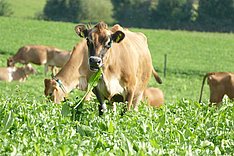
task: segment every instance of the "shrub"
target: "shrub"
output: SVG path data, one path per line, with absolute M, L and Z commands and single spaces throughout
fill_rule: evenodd
M 69 16 L 68 13 L 68 9 L 69 11 L 68 5 L 69 1 L 67 0 L 47 0 L 46 4 L 44 8 L 44 16 L 46 20 L 63 21 L 69 21 L 68 16 Z
M 179 24 L 189 22 L 192 20 L 193 4 L 194 3 L 193 0 L 159 0 L 156 10 L 154 10 L 153 15 L 154 19 L 157 24 L 164 24 L 162 23 L 171 24 Z
M 7 0 L 0 0 L 0 16 L 9 16 L 13 14 L 13 11 L 11 9 L 10 4 L 5 1 Z
M 152 23 L 151 14 L 152 8 L 154 8 L 157 3 L 158 0 L 112 0 L 112 2 L 114 6 L 114 18 L 122 25 L 129 27 L 129 26 L 136 27 L 149 27 Z
M 82 21 L 89 22 L 97 22 L 101 20 L 105 21 L 105 22 L 109 23 L 113 22 L 112 16 L 113 14 L 112 12 L 113 8 L 112 4 L 110 0 L 98 0 L 100 1 L 94 0 L 88 0 L 82 1 L 84 0 L 47 0 L 47 2 L 44 9 L 44 14 L 46 18 L 46 19 L 50 20 L 61 21 L 78 22 Z
M 234 0 L 200 0 L 199 3 L 198 14 L 199 12 L 198 22 L 209 29 L 210 30 L 217 29 L 221 30 L 220 29 L 224 30 L 225 29 L 230 29 L 228 28 L 229 26 L 232 30 L 233 29 L 234 17 Z

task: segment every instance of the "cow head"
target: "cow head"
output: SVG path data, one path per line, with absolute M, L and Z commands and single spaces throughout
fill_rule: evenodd
M 47 97 L 55 103 L 59 103 L 64 100 L 65 94 L 61 89 L 59 86 L 59 85 L 56 81 L 52 79 L 53 80 L 49 79 L 44 79 L 44 83 L 45 87 L 44 92 L 45 96 Z
M 108 30 L 107 24 L 103 23 L 105 22 L 101 22 L 92 28 L 90 28 L 88 29 L 85 25 L 81 24 L 77 25 L 75 28 L 76 33 L 81 37 L 84 38 L 86 38 L 87 42 L 88 49 L 89 55 L 89 66 L 91 71 L 96 71 L 101 67 L 103 66 L 103 58 L 107 52 L 111 47 L 113 42 L 118 43 L 122 41 L 124 39 L 125 35 L 122 31 L 117 31 L 113 33 L 112 31 Z
M 9 57 L 7 60 L 7 67 L 12 67 L 16 64 L 15 63 L 13 59 L 13 57 Z

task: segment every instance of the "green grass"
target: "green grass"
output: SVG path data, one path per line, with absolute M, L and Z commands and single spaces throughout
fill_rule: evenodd
M 191 155 L 230 155 L 234 153 L 234 103 L 226 100 L 220 108 L 208 107 L 209 90 L 206 84 L 203 99 L 204 103 L 200 104 L 198 102 L 199 95 L 203 74 L 210 71 L 232 71 L 233 67 L 232 59 L 234 55 L 232 49 L 234 49 L 234 34 L 212 33 L 202 33 L 194 32 L 136 29 L 131 28 L 132 31 L 142 31 L 148 38 L 149 47 L 152 53 L 153 63 L 163 80 L 163 84 L 158 86 L 152 77 L 149 85 L 161 88 L 165 95 L 166 103 L 161 109 L 148 108 L 145 104 L 141 104 L 138 112 L 128 112 L 123 116 L 119 115 L 124 104 L 119 103 L 116 116 L 110 111 L 101 117 L 98 116 L 97 100 L 86 102 L 77 117 L 77 122 L 70 119 L 71 114 L 67 117 L 61 116 L 62 105 L 56 105 L 46 100 L 43 93 L 44 87 L 43 80 L 50 75 L 43 76 L 43 66 L 32 65 L 39 71 L 36 75 L 30 76 L 27 81 L 23 83 L 15 82 L 10 83 L 0 82 L 0 155 L 31 155 L 35 153 L 34 155 L 76 155 L 80 154 L 89 155 Z M 28 44 L 36 44 L 51 45 L 63 49 L 71 50 L 79 40 L 74 31 L 75 24 L 70 23 L 50 22 L 0 17 L 0 66 L 6 66 L 6 59 L 15 53 L 19 47 Z M 75 91 L 70 94 L 68 103 L 76 104 L 82 95 L 80 91 Z M 167 78 L 163 77 L 164 54 L 167 54 L 168 59 L 167 70 Z
M 25 18 L 35 18 L 35 15 L 39 13 L 43 12 L 44 5 L 46 4 L 46 0 L 15 0 L 8 0 L 8 1 L 11 6 L 13 13 L 12 17 Z

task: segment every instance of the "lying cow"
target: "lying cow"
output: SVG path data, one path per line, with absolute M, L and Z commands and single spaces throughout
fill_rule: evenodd
M 11 82 L 12 81 L 16 80 L 21 82 L 25 81 L 27 77 L 31 74 L 34 74 L 36 72 L 35 69 L 32 68 L 31 64 L 29 64 L 23 67 L 0 67 L 0 80 L 5 81 Z
M 52 70 L 53 74 L 55 74 L 54 67 L 61 67 L 67 62 L 70 57 L 70 52 L 65 51 L 54 47 L 39 45 L 29 45 L 21 47 L 15 55 L 7 59 L 7 65 L 8 67 L 12 67 L 16 64 L 14 63 L 20 63 L 25 64 L 32 63 L 38 65 L 45 65 L 45 75 L 48 71 L 48 66 L 52 66 Z
M 233 99 L 234 97 L 234 73 L 226 72 L 210 72 L 212 73 L 208 73 L 204 76 L 201 89 L 199 103 L 201 102 L 203 89 L 206 78 L 210 89 L 210 103 L 220 104 L 218 103 L 222 102 L 223 96 L 226 95 L 231 99 Z
M 146 88 L 144 91 L 143 95 L 143 99 L 146 100 L 147 103 L 151 106 L 155 107 L 159 107 L 164 104 L 164 95 L 162 91 L 158 88 L 150 87 L 151 88 Z
M 45 87 L 44 91 L 45 95 L 50 97 L 49 98 L 55 103 L 59 103 L 64 100 L 64 99 L 69 92 L 75 88 L 77 88 L 81 90 L 86 90 L 87 88 L 87 83 L 88 75 L 89 71 L 87 62 L 88 58 L 88 52 L 85 40 L 81 42 L 74 47 L 70 58 L 68 61 L 58 73 L 57 73 L 53 79 L 45 79 L 44 82 Z
M 85 25 L 80 24 L 75 27 L 76 33 L 81 37 L 86 39 L 87 43 L 88 50 L 89 56 L 88 62 L 89 68 L 92 72 L 96 72 L 100 68 L 102 68 L 102 77 L 97 86 L 93 90 L 100 104 L 99 107 L 99 114 L 102 114 L 106 107 L 104 101 L 106 99 L 112 102 L 119 101 L 127 102 L 127 110 L 131 110 L 130 109 L 133 103 L 134 110 L 137 110 L 139 101 L 142 99 L 143 92 L 149 82 L 152 71 L 154 71 L 152 64 L 151 54 L 148 48 L 147 39 L 144 34 L 123 30 L 119 30 L 113 31 L 109 30 L 107 26 L 104 22 L 100 22 L 95 26 L 93 28 L 87 29 Z

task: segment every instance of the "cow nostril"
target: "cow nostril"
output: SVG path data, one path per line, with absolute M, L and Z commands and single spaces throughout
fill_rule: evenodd
M 94 59 L 93 58 L 89 58 L 89 62 L 94 62 Z
M 99 60 L 98 59 L 97 64 L 101 64 L 101 62 L 103 61 Z
M 97 65 L 102 63 L 102 62 L 101 58 L 97 57 L 90 57 L 89 60 L 90 63 L 97 64 Z

